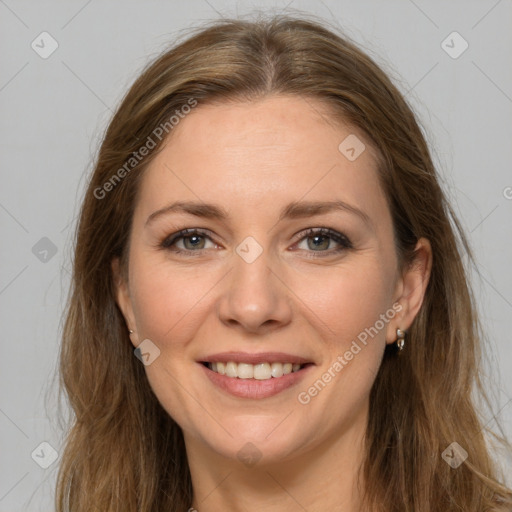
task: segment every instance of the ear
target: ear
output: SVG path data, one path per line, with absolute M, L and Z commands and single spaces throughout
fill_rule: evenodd
M 389 345 L 397 340 L 396 330 L 399 329 L 406 331 L 412 324 L 421 307 L 430 277 L 432 265 L 432 251 L 430 243 L 426 238 L 420 238 L 417 243 L 414 252 L 415 254 L 414 259 L 411 263 L 404 271 L 402 275 L 397 282 L 395 294 L 395 303 L 400 304 L 401 308 L 397 315 L 389 322 L 386 337 L 386 341 Z
M 127 331 L 131 330 L 134 331 L 130 336 L 130 340 L 136 348 L 138 345 L 138 339 L 134 313 L 127 280 L 121 271 L 119 258 L 114 258 L 111 263 L 114 284 L 116 296 L 116 302 L 124 317 L 127 327 Z

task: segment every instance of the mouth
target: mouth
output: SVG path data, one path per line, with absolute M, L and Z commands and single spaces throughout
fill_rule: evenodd
M 232 352 L 207 357 L 197 362 L 211 384 L 217 389 L 232 396 L 249 399 L 260 399 L 272 397 L 298 384 L 314 368 L 316 364 L 304 358 L 282 353 L 249 354 Z
M 314 363 L 309 363 L 273 362 L 264 362 L 256 364 L 244 363 L 238 363 L 234 361 L 222 362 L 221 361 L 215 362 L 202 361 L 201 364 L 210 370 L 218 374 L 231 378 L 260 380 L 261 381 L 273 379 L 279 379 L 286 375 L 298 372 L 310 366 Z

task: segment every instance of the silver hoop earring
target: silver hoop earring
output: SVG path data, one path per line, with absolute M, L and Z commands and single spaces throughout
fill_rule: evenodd
M 396 332 L 397 336 L 396 345 L 398 349 L 398 351 L 402 351 L 404 347 L 405 341 L 405 331 L 401 330 L 402 329 L 397 329 Z

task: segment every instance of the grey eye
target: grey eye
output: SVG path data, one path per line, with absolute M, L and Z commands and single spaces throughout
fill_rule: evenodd
M 206 241 L 204 236 L 198 235 L 188 235 L 190 236 L 185 236 L 180 239 L 184 241 L 183 242 L 184 248 L 188 250 L 201 249 L 203 249 Z

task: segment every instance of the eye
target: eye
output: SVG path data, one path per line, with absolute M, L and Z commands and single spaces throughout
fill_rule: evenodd
M 207 232 L 196 228 L 197 229 L 185 229 L 173 234 L 164 240 L 160 245 L 160 247 L 178 253 L 187 253 L 198 252 L 210 248 L 216 248 L 217 246 L 212 240 Z M 208 241 L 212 245 L 208 247 Z
M 347 236 L 329 228 L 312 228 L 303 233 L 301 233 L 302 237 L 296 247 L 301 250 L 305 250 L 311 252 L 326 253 L 331 255 L 353 247 Z
M 301 233 L 299 241 L 293 246 L 293 250 L 299 249 L 311 253 L 318 253 L 309 257 L 318 257 L 332 255 L 353 247 L 347 236 L 329 228 L 311 228 Z M 208 231 L 197 228 L 189 228 L 180 231 L 169 236 L 159 244 L 159 247 L 173 252 L 177 254 L 198 255 L 203 251 L 209 249 L 215 249 L 220 247 L 212 239 Z

